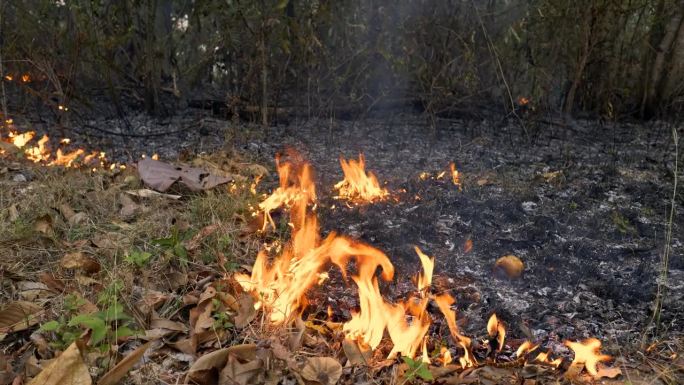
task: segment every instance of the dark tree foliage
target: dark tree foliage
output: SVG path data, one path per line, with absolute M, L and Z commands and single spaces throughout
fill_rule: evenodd
M 97 113 L 123 114 L 132 107 L 162 116 L 188 105 L 210 106 L 224 112 L 249 111 L 266 125 L 277 108 L 291 109 L 308 116 L 364 111 L 381 106 L 414 106 L 434 116 L 487 106 L 509 113 L 520 106 L 521 97 L 529 100 L 536 111 L 599 115 L 607 118 L 646 117 L 681 111 L 684 104 L 684 0 L 490 0 L 486 1 L 438 0 L 215 0 L 193 1 L 163 0 L 3 0 L 0 7 L 2 15 L 2 69 L 10 110 L 21 111 L 47 105 L 57 114 L 60 105 L 82 114 Z

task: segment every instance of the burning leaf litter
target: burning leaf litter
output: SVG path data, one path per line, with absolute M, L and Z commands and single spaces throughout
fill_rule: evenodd
M 291 324 L 303 314 L 309 302 L 306 297 L 307 290 L 315 286 L 324 285 L 328 277 L 327 267 L 331 264 L 339 268 L 343 278 L 350 277 L 358 289 L 359 311 L 352 312 L 351 319 L 341 325 L 345 340 L 345 346 L 356 346 L 345 350 L 364 351 L 378 349 L 385 336 L 389 337 L 390 348 L 387 358 L 391 359 L 400 356 L 410 359 L 419 356 L 422 362 L 431 363 L 427 332 L 434 319 L 427 311 L 429 301 L 434 302 L 445 318 L 454 342 L 460 349 L 457 360 L 462 368 L 477 367 L 481 365 L 474 356 L 472 339 L 461 334 L 456 323 L 456 314 L 452 307 L 454 299 L 447 293 L 435 295 L 430 292 L 434 267 L 434 258 L 426 255 L 416 246 L 415 251 L 421 262 L 424 271 L 416 277 L 418 295 L 412 295 L 404 301 L 388 302 L 382 297 L 376 271 L 381 270 L 380 279 L 390 282 L 394 276 L 394 268 L 386 254 L 371 246 L 333 232 L 321 241 L 316 214 L 311 208 L 315 198 L 311 169 L 307 163 L 290 163 L 277 159 L 281 185 L 259 206 L 268 214 L 273 209 L 285 205 L 290 208 L 291 240 L 269 264 L 267 250 L 260 251 L 250 274 L 238 273 L 233 276 L 243 290 L 254 297 L 254 309 L 264 311 L 271 324 L 281 326 Z M 582 346 L 567 341 L 567 346 L 576 351 L 576 362 L 587 363 L 587 372 L 596 376 L 594 362 L 610 359 L 601 354 L 592 341 L 591 348 L 582 350 Z M 494 313 L 487 324 L 491 348 L 500 353 L 505 347 L 506 328 Z M 521 359 L 539 347 L 526 340 L 515 353 Z M 450 350 L 443 349 L 437 361 L 445 365 L 453 360 Z M 559 367 L 560 359 L 551 361 L 542 353 L 535 360 Z M 359 157 L 354 173 L 363 179 L 363 157 Z M 361 188 L 347 193 L 347 197 L 362 197 Z M 519 276 L 522 263 L 514 263 L 516 272 Z M 348 187 L 356 184 L 346 183 L 335 188 Z M 351 173 L 346 171 L 345 181 L 350 180 Z M 349 165 L 342 161 L 343 168 Z

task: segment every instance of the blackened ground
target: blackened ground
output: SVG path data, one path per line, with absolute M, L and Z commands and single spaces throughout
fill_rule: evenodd
M 413 245 L 436 257 L 436 286 L 449 290 L 456 297 L 460 321 L 471 335 L 482 335 L 487 317 L 494 311 L 510 326 L 512 336 L 545 339 L 554 350 L 561 350 L 560 339 L 596 336 L 605 341 L 636 342 L 648 323 L 663 251 L 672 191 L 674 156 L 671 125 L 601 124 L 589 120 L 563 126 L 529 122 L 523 130 L 517 122 L 481 121 L 439 121 L 437 130 L 431 130 L 422 117 L 397 115 L 386 119 L 355 121 L 308 121 L 270 129 L 265 136 L 260 129 L 243 126 L 236 130 L 229 122 L 189 114 L 163 123 L 140 116 L 130 118 L 136 133 L 151 134 L 146 137 L 126 137 L 82 127 L 74 143 L 107 151 L 116 160 L 136 159 L 142 153 L 155 153 L 172 160 L 188 153 L 216 150 L 224 145 L 224 140 L 263 161 L 271 162 L 275 153 L 290 145 L 305 154 L 316 168 L 321 201 L 318 210 L 324 232 L 335 231 L 358 238 L 386 252 L 397 267 L 396 281 L 382 288 L 389 298 L 399 298 L 413 288 L 409 278 L 421 269 Z M 338 157 L 355 157 L 365 153 L 367 165 L 392 193 L 392 199 L 369 205 L 350 207 L 334 199 L 333 185 L 342 178 Z M 667 296 L 661 325 L 674 334 L 684 332 L 683 194 L 678 193 Z M 315 296 L 344 315 L 354 306 L 353 285 L 338 285 L 335 279 Z M 496 258 L 510 253 L 518 256 L 526 263 L 522 278 L 512 280 L 492 274 Z M 449 181 L 448 163 L 454 161 L 461 173 L 462 192 Z M 120 123 L 103 121 L 90 124 L 109 131 L 125 132 Z M 419 179 L 423 170 L 434 175 L 447 170 L 446 179 Z M 265 191 L 276 183 L 274 175 L 261 186 Z M 470 253 L 463 249 L 467 239 L 474 243 Z

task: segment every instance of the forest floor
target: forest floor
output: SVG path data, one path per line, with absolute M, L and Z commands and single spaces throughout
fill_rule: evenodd
M 12 155 L 0 155 L 0 226 L 0 277 L 2 284 L 0 307 L 20 309 L 26 327 L 14 326 L 0 342 L 0 385 L 34 376 L 88 329 L 92 351 L 85 359 L 91 375 L 97 377 L 109 372 L 122 355 L 144 346 L 145 365 L 136 365 L 126 379 L 132 383 L 176 383 L 209 352 L 226 352 L 225 346 L 252 343 L 261 364 L 244 369 L 253 361 L 237 353 L 237 367 L 213 366 L 225 383 L 282 378 L 281 384 L 311 381 L 300 372 L 311 356 L 331 356 L 345 365 L 341 383 L 417 383 L 421 377 L 405 363 L 378 361 L 365 368 L 347 366 L 339 334 L 310 323 L 332 308 L 329 322 L 345 322 L 358 304 L 354 287 L 334 273 L 323 287 L 309 290 L 309 321 L 295 348 L 287 338 L 257 319 L 249 327 L 237 328 L 216 309 L 206 309 L 209 290 L 237 271 L 248 270 L 262 244 L 287 237 L 287 226 L 271 234 L 256 234 L 250 210 L 263 198 L 249 190 L 261 163 L 271 172 L 256 189 L 268 195 L 278 184 L 273 161 L 275 154 L 291 146 L 305 156 L 315 169 L 319 200 L 317 211 L 323 235 L 334 231 L 363 241 L 387 253 L 396 269 L 395 280 L 381 288 L 388 300 L 404 299 L 415 288 L 411 280 L 421 269 L 413 245 L 436 258 L 434 287 L 455 297 L 459 325 L 465 334 L 485 342 L 487 320 L 494 311 L 507 327 L 507 346 L 498 357 L 499 363 L 468 371 L 429 368 L 441 383 L 553 383 L 571 380 L 543 365 L 502 365 L 525 339 L 540 343 L 552 356 L 567 358 L 562 370 L 567 370 L 572 353 L 562 341 L 597 337 L 623 373 L 617 379 L 596 381 L 639 384 L 673 384 L 683 382 L 684 283 L 684 192 L 676 195 L 669 279 L 656 339 L 650 319 L 667 232 L 675 163 L 671 127 L 666 124 L 602 124 L 588 120 L 564 126 L 528 123 L 524 129 L 514 122 L 442 120 L 433 131 L 420 117 L 406 116 L 358 121 L 311 120 L 263 130 L 255 127 L 190 114 L 163 122 L 136 115 L 129 120 L 137 137 L 129 137 L 120 122 L 101 121 L 67 132 L 72 146 L 106 152 L 110 161 L 128 162 L 126 169 L 66 169 L 36 165 Z M 144 187 L 132 163 L 145 153 L 169 162 L 183 162 L 236 176 L 237 183 L 198 193 L 174 189 L 182 198 L 135 196 Z M 367 166 L 390 192 L 391 199 L 364 205 L 347 205 L 336 199 L 332 186 L 343 178 L 338 157 L 354 158 L 363 152 Z M 524 262 L 523 275 L 511 278 L 494 270 L 497 258 L 514 254 Z M 444 320 L 435 320 L 428 335 L 447 346 Z M 453 161 L 460 173 L 460 189 L 447 178 L 436 178 Z M 117 331 L 143 329 L 153 348 Z M 198 329 L 197 308 L 211 315 L 212 325 Z M 490 359 L 483 343 L 474 347 L 477 359 L 483 363 Z M 32 124 L 33 128 L 57 139 L 67 134 Z M 95 344 L 92 336 L 104 324 L 104 336 Z M 110 318 L 111 309 L 125 313 L 128 317 Z M 264 353 L 282 365 L 265 363 Z M 587 375 L 571 381 L 593 382 Z M 82 318 L 99 310 L 98 317 Z M 246 370 L 252 378 L 235 373 Z

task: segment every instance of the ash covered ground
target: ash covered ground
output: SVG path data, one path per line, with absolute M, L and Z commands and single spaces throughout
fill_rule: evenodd
M 388 253 L 397 268 L 396 280 L 382 288 L 389 298 L 400 298 L 414 287 L 409 278 L 421 269 L 413 245 L 436 257 L 435 286 L 456 296 L 459 322 L 470 335 L 482 335 L 487 317 L 495 311 L 509 326 L 512 337 L 551 341 L 552 348 L 562 349 L 561 339 L 595 336 L 607 342 L 636 343 L 649 320 L 664 245 L 673 184 L 674 150 L 670 124 L 600 124 L 594 121 L 578 121 L 565 126 L 539 123 L 522 126 L 516 122 L 452 120 L 438 122 L 436 131 L 429 128 L 424 118 L 409 115 L 359 121 L 310 120 L 268 129 L 266 136 L 258 129 L 245 126 L 235 131 L 230 122 L 190 115 L 161 122 L 140 116 L 130 118 L 138 137 L 128 137 L 85 128 L 74 130 L 74 144 L 107 151 L 112 160 L 130 161 L 142 154 L 160 153 L 162 159 L 173 160 L 191 153 L 216 151 L 227 144 L 272 165 L 274 155 L 288 146 L 301 151 L 315 167 L 321 203 L 318 211 L 324 233 L 334 231 L 356 237 Z M 338 157 L 354 158 L 360 153 L 365 154 L 367 166 L 390 191 L 393 199 L 373 204 L 349 207 L 333 199 L 333 185 L 342 178 Z M 677 196 L 668 289 L 661 323 L 668 333 L 684 333 L 683 193 Z M 314 295 L 316 301 L 331 304 L 343 317 L 354 305 L 353 285 L 334 284 L 335 279 Z M 505 278 L 492 271 L 497 257 L 513 253 L 525 262 L 524 274 L 518 279 Z M 448 164 L 453 161 L 461 173 L 462 191 L 449 182 Z M 111 132 L 126 133 L 118 122 L 100 121 L 89 124 Z M 421 171 L 434 175 L 447 170 L 447 178 L 420 180 Z M 264 191 L 278 183 L 274 174 L 260 186 Z M 470 253 L 463 249 L 468 238 L 474 243 Z

